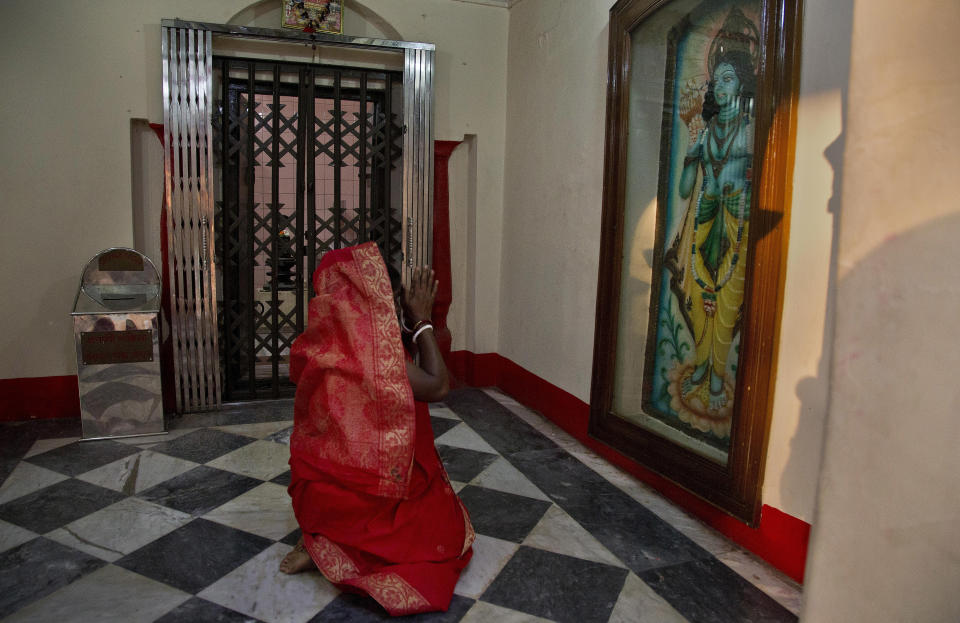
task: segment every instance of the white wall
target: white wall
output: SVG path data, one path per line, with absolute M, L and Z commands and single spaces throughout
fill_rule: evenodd
M 495 302 L 478 297 L 477 278 L 478 270 L 494 271 L 499 281 L 499 262 L 486 262 L 478 267 L 477 248 L 477 234 L 478 228 L 476 162 L 477 143 L 475 135 L 467 135 L 462 143 L 455 148 L 449 160 L 449 204 L 452 287 L 452 300 L 447 319 L 452 336 L 452 350 L 467 350 L 471 352 L 496 352 L 497 325 L 478 327 L 477 317 L 479 308 L 481 318 L 488 316 L 498 317 L 498 306 Z M 493 288 L 499 296 L 499 282 L 487 283 L 487 289 Z M 477 333 L 486 344 L 483 350 L 478 348 Z M 486 240 L 491 236 L 491 232 L 486 235 Z
M 8 0 L 0 4 L 0 126 L 0 264 L 5 268 L 0 275 L 0 318 L 4 318 L 0 341 L 0 378 L 10 378 L 75 374 L 76 362 L 70 313 L 83 265 L 96 253 L 105 247 L 133 244 L 131 172 L 131 118 L 160 119 L 160 19 L 166 17 L 223 21 L 242 6 L 246 0 L 173 0 L 166 2 L 111 0 L 80 4 L 56 0 L 41 7 L 29 0 Z
M 75 374 L 76 363 L 69 315 L 83 264 L 103 247 L 133 244 L 133 191 L 131 181 L 131 118 L 162 122 L 160 47 L 160 19 L 169 18 L 225 23 L 250 4 L 249 0 L 109 0 L 80 4 L 60 0 L 44 3 L 42 10 L 31 0 L 7 0 L 0 4 L 0 113 L 3 119 L 0 131 L 0 260 L 5 269 L 0 276 L 0 315 L 5 321 L 0 337 L 0 378 L 36 377 Z M 502 208 L 507 10 L 447 0 L 354 0 L 345 20 L 345 33 L 351 34 L 351 16 L 363 14 L 385 30 L 395 29 L 404 39 L 437 43 L 436 138 L 460 139 L 467 133 L 477 135 L 477 224 L 480 235 L 491 241 L 489 253 L 498 259 Z M 478 266 L 478 304 L 488 319 L 477 339 L 481 349 L 496 350 L 499 263 L 496 259 Z M 365 30 L 373 27 L 354 19 L 353 27 Z
M 955 120 L 960 90 L 955 62 L 960 48 L 953 31 L 960 22 L 960 3 L 923 0 L 905 6 L 895 1 L 855 0 L 854 11 L 838 243 L 837 314 L 830 399 L 822 477 L 808 563 L 804 621 L 954 622 L 960 620 L 960 414 L 960 386 L 957 382 L 960 352 L 954 330 L 960 310 L 960 283 L 956 275 L 960 206 L 954 186 L 960 166 L 960 127 Z
M 508 135 L 504 192 L 500 354 L 581 399 L 589 400 L 600 229 L 606 78 L 606 60 L 609 1 L 524 0 L 510 8 L 510 36 L 507 79 Z
M 787 266 L 771 430 L 762 496 L 763 502 L 812 522 L 828 399 L 834 300 L 831 293 L 831 276 L 836 266 L 833 248 L 835 215 L 841 202 L 837 188 L 842 175 L 843 99 L 849 72 L 849 45 L 852 0 L 806 0 L 804 4 L 804 42 L 801 54 L 801 74 Z

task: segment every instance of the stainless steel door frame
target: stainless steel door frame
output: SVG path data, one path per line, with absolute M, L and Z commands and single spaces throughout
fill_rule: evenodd
M 171 317 L 176 405 L 177 412 L 201 411 L 221 407 L 220 379 L 216 321 L 216 278 L 211 245 L 213 221 L 211 106 L 212 96 L 212 38 L 210 32 L 186 28 L 162 27 L 161 42 L 163 69 L 164 153 L 167 242 L 167 270 Z
M 195 411 L 221 407 L 220 369 L 217 339 L 216 279 L 213 259 L 212 116 L 212 35 L 400 52 L 404 52 L 404 126 L 402 219 L 405 277 L 418 265 L 432 263 L 434 44 L 320 33 L 254 28 L 170 19 L 161 20 L 165 149 L 165 177 L 168 247 L 168 271 L 170 287 L 177 412 Z

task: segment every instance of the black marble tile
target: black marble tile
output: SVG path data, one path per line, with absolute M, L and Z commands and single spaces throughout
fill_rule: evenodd
M 79 419 L 50 419 L 7 422 L 0 422 L 0 487 L 4 483 L 23 457 L 27 453 L 37 440 L 44 439 L 70 437 L 78 437 L 81 433 Z
M 550 506 L 550 502 L 475 486 L 466 486 L 459 494 L 470 515 L 471 521 L 476 533 L 518 543 L 522 542 L 539 521 Z
M 497 459 L 497 455 L 464 448 L 460 448 L 441 445 L 437 445 L 436 448 L 451 480 L 467 483 L 493 463 Z
M 474 389 L 452 391 L 445 401 L 459 416 L 514 466 L 635 572 L 710 557 L 708 553 L 635 500 L 524 422 L 482 391 Z
M 139 452 L 140 448 L 110 440 L 96 440 L 98 441 L 76 442 L 25 459 L 31 463 L 70 476 L 78 475 Z
M 414 623 L 453 623 L 460 621 L 473 604 L 475 600 L 454 594 L 447 612 L 432 612 L 400 617 L 392 617 L 374 600 L 368 596 L 346 593 L 342 593 L 313 618 L 308 623 L 371 623 L 385 621 L 398 621 Z
M 151 450 L 199 463 L 205 463 L 254 442 L 253 438 L 212 429 L 201 429 L 184 435 L 170 441 L 161 443 L 151 447 Z
M 2 486 L 6 480 L 20 462 L 19 458 L 0 458 L 0 486 Z
M 157 623 L 183 623 L 187 622 L 220 623 L 258 623 L 260 620 L 223 607 L 198 597 L 193 597 L 154 622 Z
M 0 518 L 39 534 L 43 534 L 67 524 L 125 498 L 124 494 L 75 479 L 68 479 L 15 499 L 0 506 Z
M 638 574 L 640 578 L 692 623 L 735 623 L 786 622 L 797 621 L 797 617 L 724 564 L 715 559 L 693 561 L 669 567 L 663 567 Z
M 289 470 L 272 479 L 271 482 L 287 487 L 291 481 L 291 473 Z
M 302 529 L 298 528 L 292 532 L 279 541 L 282 543 L 287 544 L 292 546 L 296 545 L 299 540 L 301 536 L 301 530 Z
M 632 570 L 637 573 L 661 566 L 668 566 L 695 559 L 710 558 L 710 554 L 648 509 L 561 448 L 552 450 L 514 453 L 509 460 L 512 464 Z
M 41 439 L 76 437 L 81 437 L 81 420 L 77 418 L 57 418 L 53 419 L 42 419 L 0 422 L 0 456 L 4 456 L 17 438 L 31 437 L 30 445 L 34 440 Z M 25 453 L 29 446 L 23 449 Z
M 215 582 L 272 544 L 271 540 L 203 519 L 196 519 L 113 563 L 119 566 L 194 594 Z
M 607 621 L 616 603 L 628 573 L 626 569 L 527 547 L 522 545 L 479 599 L 483 601 L 563 623 L 603 623 Z
M 293 420 L 293 406 L 294 402 L 292 398 L 274 400 L 258 401 L 242 404 L 225 405 L 222 410 L 189 414 L 168 420 L 168 429 L 196 428 L 279 421 Z
M 431 424 L 433 435 L 435 439 L 461 423 L 459 421 L 441 417 L 431 416 Z
M 106 564 L 105 561 L 44 538 L 40 537 L 0 554 L 0 619 L 49 594 Z
M 140 493 L 137 497 L 198 516 L 206 513 L 262 483 L 257 479 L 202 465 Z
M 37 432 L 26 422 L 22 423 L 18 422 L 9 423 L 5 422 L 0 422 L 0 458 L 7 460 L 12 460 L 19 461 L 23 456 L 32 446 L 38 438 Z
M 558 448 L 557 445 L 481 390 L 473 389 L 452 390 L 445 399 L 445 403 L 452 410 L 490 445 L 507 458 L 515 452 L 550 449 Z

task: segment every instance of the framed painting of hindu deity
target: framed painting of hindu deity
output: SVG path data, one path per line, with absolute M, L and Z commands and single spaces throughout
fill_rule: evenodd
M 787 234 L 799 56 L 801 0 L 620 0 L 611 8 L 601 252 L 591 402 L 590 434 L 749 524 L 759 520 L 760 492 L 772 401 Z

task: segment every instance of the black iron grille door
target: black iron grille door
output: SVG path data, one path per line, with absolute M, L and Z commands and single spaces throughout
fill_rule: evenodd
M 294 393 L 289 378 L 289 351 L 294 339 L 305 329 L 308 299 L 313 295 L 311 277 L 320 258 L 327 250 L 375 240 L 389 262 L 398 268 L 401 262 L 401 165 L 402 73 L 229 58 L 214 58 L 218 99 L 213 124 L 217 143 L 215 241 L 222 283 L 219 322 L 224 401 L 285 397 Z

